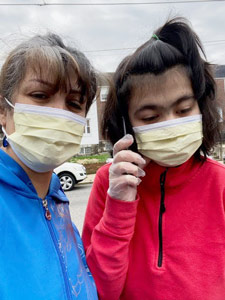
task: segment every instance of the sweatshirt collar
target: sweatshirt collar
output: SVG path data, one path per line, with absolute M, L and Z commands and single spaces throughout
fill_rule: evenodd
M 181 165 L 176 167 L 163 167 L 152 161 L 146 166 L 145 171 L 149 176 L 145 176 L 149 178 L 148 181 L 148 185 L 151 181 L 151 185 L 154 189 L 154 187 L 159 188 L 160 184 L 160 175 L 164 172 L 166 171 L 165 187 L 170 188 L 177 188 L 193 180 L 201 168 L 204 162 L 204 160 L 200 161 L 193 156 L 190 159 Z
M 21 166 L 10 156 L 4 151 L 1 148 L 0 151 L 0 164 L 1 164 L 11 172 L 17 176 L 15 177 L 17 177 L 27 185 L 30 181 L 30 180 L 27 174 Z M 1 177 L 4 177 L 4 174 L 2 174 Z
M 25 194 L 29 195 L 29 197 L 36 195 L 36 197 L 38 197 L 35 189 L 30 179 L 27 174 L 24 170 L 14 159 L 1 149 L 0 150 L 0 164 L 2 164 L 7 171 L 0 174 L 0 179 L 4 182 L 9 185 L 9 188 L 15 188 L 23 194 Z M 52 176 L 47 197 L 53 197 L 60 201 L 67 202 L 69 202 L 60 185 L 60 182 L 56 174 L 53 173 Z M 18 180 L 16 180 L 17 177 L 20 181 L 20 184 L 18 184 Z M 15 180 L 12 175 L 16 175 Z

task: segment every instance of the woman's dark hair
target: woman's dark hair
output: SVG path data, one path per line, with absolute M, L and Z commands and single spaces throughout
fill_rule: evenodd
M 110 140 L 113 145 L 117 141 L 124 135 L 123 124 L 123 118 L 125 122 L 127 133 L 134 135 L 131 124 L 128 117 L 129 101 L 131 97 L 133 83 L 137 76 L 152 74 L 156 75 L 161 74 L 173 67 L 180 65 L 184 67 L 191 82 L 195 98 L 198 102 L 199 107 L 203 118 L 203 142 L 196 154 L 199 158 L 201 150 L 205 156 L 209 154 L 215 144 L 220 139 L 219 120 L 220 116 L 215 101 L 215 82 L 211 73 L 211 65 L 206 61 L 206 57 L 203 48 L 199 39 L 187 23 L 187 20 L 182 18 L 175 18 L 168 21 L 154 33 L 150 40 L 139 47 L 132 55 L 125 57 L 118 67 L 114 75 L 110 88 L 104 112 L 104 118 L 102 122 L 102 132 L 104 137 Z M 137 152 L 137 146 L 135 142 L 131 149 Z
M 89 61 L 84 54 L 75 48 L 66 46 L 62 40 L 58 35 L 51 33 L 44 35 L 37 35 L 23 42 L 11 51 L 2 67 L 0 77 L 0 93 L 2 97 L 5 97 L 11 101 L 13 95 L 24 78 L 28 69 L 41 76 L 51 76 L 56 89 L 66 89 L 68 78 L 71 70 L 77 76 L 77 83 L 81 91 L 81 101 L 86 101 L 86 112 L 88 112 L 96 93 L 97 85 L 95 72 Z M 5 105 L 5 101 L 1 101 L 1 106 Z M 9 109 L 8 104 L 5 108 Z

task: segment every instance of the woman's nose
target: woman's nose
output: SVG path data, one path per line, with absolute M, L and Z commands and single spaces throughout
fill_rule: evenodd
M 66 96 L 64 94 L 58 93 L 56 94 L 55 94 L 51 102 L 51 106 L 55 108 L 61 109 L 68 110 L 67 106 L 66 105 Z

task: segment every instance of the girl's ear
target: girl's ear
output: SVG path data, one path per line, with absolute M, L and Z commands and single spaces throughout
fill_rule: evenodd
M 7 114 L 5 106 L 3 102 L 3 98 L 0 94 L 0 126 L 1 124 L 4 128 L 6 124 L 6 114 Z

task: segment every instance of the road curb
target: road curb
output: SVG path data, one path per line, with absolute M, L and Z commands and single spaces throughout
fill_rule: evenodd
M 88 174 L 86 178 L 84 178 L 86 179 L 79 183 L 80 184 L 89 184 L 93 183 L 94 179 L 96 174 Z

